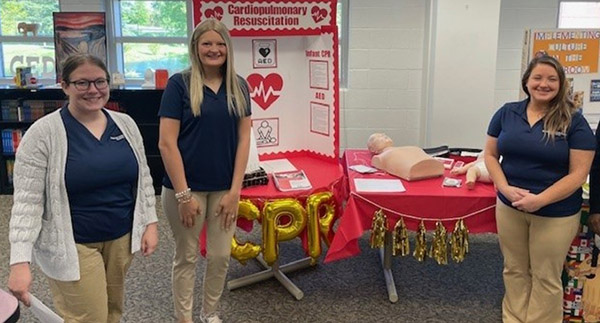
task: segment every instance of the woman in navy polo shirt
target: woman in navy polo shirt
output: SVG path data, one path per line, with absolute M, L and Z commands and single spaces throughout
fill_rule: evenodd
M 499 240 L 504 259 L 503 275 L 505 287 L 503 303 L 503 322 L 562 322 L 562 292 L 561 274 L 565 257 L 579 226 L 582 197 L 582 186 L 590 169 L 596 145 L 594 136 L 586 120 L 567 96 L 568 83 L 562 66 L 555 58 L 544 55 L 532 59 L 522 78 L 522 87 L 529 98 L 519 102 L 507 103 L 497 111 L 490 122 L 485 150 L 485 163 L 498 191 L 496 217 Z
M 175 250 L 172 273 L 175 314 L 180 322 L 192 322 L 193 298 L 199 235 L 206 222 L 207 260 L 203 283 L 203 295 L 201 319 L 207 322 L 221 322 L 216 312 L 223 289 L 228 267 L 243 177 L 249 153 L 251 119 L 250 102 L 247 84 L 234 70 L 232 45 L 228 31 L 224 24 L 214 19 L 207 19 L 196 27 L 189 42 L 189 55 L 191 66 L 186 70 L 171 77 L 164 92 L 159 112 L 160 120 L 160 133 L 159 146 L 167 175 L 163 180 L 162 204 L 175 240 Z
M 69 99 L 64 107 L 36 121 L 25 134 L 17 151 L 14 172 L 14 202 L 10 224 L 11 268 L 8 287 L 17 298 L 29 306 L 29 289 L 31 282 L 30 261 L 34 260 L 47 277 L 57 310 L 66 322 L 119 322 L 123 312 L 124 279 L 133 257 L 132 253 L 141 250 L 145 256 L 154 251 L 158 242 L 154 190 L 145 157 L 143 141 L 136 124 L 128 115 L 103 109 L 109 98 L 109 74 L 102 60 L 87 54 L 79 54 L 68 57 L 62 66 L 62 88 Z

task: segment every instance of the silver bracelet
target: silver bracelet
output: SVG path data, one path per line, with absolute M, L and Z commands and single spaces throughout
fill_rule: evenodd
M 190 194 L 191 193 L 191 189 L 189 187 L 183 191 L 175 193 L 175 198 L 179 200 L 180 199 Z

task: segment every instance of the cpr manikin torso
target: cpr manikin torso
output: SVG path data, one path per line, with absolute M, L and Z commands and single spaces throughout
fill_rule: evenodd
M 444 172 L 444 165 L 439 161 L 426 154 L 421 148 L 413 146 L 392 147 L 393 142 L 386 134 L 376 133 L 370 136 L 368 143 L 368 148 L 374 155 L 371 161 L 371 165 L 388 173 L 409 181 L 441 176 Z

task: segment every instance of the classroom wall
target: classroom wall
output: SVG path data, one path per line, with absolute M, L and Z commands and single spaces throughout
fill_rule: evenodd
M 340 132 L 341 148 L 364 148 L 369 135 L 374 132 L 385 132 L 393 138 L 396 145 L 415 145 L 423 147 L 440 144 L 449 144 L 455 146 L 483 146 L 483 140 L 489 116 L 505 102 L 518 100 L 523 31 L 527 28 L 555 28 L 557 19 L 558 0 L 349 0 L 349 27 L 348 88 L 341 90 Z M 478 91 L 466 91 L 461 80 L 477 79 L 478 68 L 465 69 L 456 82 L 441 73 L 446 70 L 440 64 L 447 59 L 438 50 L 437 55 L 431 52 L 435 47 L 452 41 L 435 37 L 455 37 L 466 31 L 472 30 L 474 34 L 481 23 L 487 24 L 485 42 L 493 49 L 474 48 L 481 53 L 495 52 L 484 56 L 476 63 L 480 66 L 493 64 L 492 71 L 486 70 L 485 82 Z M 105 11 L 105 0 L 61 0 L 61 11 Z M 442 128 L 451 120 L 461 120 L 466 115 L 473 115 L 477 116 L 468 123 L 476 123 L 477 127 L 467 127 L 465 122 L 451 122 L 452 127 Z M 461 105 L 454 94 L 451 102 L 445 98 L 452 93 L 459 93 L 471 104 Z M 474 44 L 467 42 L 470 37 L 464 37 L 459 44 L 461 52 Z M 451 9 L 461 16 L 456 19 L 443 14 Z M 451 23 L 453 30 L 440 29 L 439 23 Z M 452 46 L 443 51 L 452 56 Z M 494 41 L 494 23 L 497 31 Z M 465 5 L 470 5 L 470 10 L 465 10 Z
M 350 1 L 349 9 L 349 45 L 348 68 L 348 88 L 343 91 L 344 100 L 341 112 L 341 148 L 364 148 L 369 135 L 375 132 L 385 132 L 399 145 L 418 145 L 421 128 L 421 120 L 423 111 L 422 90 L 423 65 L 426 18 L 427 10 L 426 1 L 416 0 L 387 1 L 373 0 Z
M 424 127 L 425 135 L 424 146 L 431 147 L 446 145 L 453 147 L 483 148 L 487 126 L 491 116 L 489 108 L 493 103 L 496 68 L 497 39 L 500 13 L 500 0 L 437 0 L 432 8 L 432 38 L 429 50 L 431 54 L 426 66 L 428 73 L 428 81 L 425 90 L 427 101 L 425 105 L 426 118 Z

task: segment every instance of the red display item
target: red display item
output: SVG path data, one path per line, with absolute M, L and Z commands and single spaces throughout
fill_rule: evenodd
M 373 213 L 382 208 L 388 217 L 388 229 L 392 228 L 402 215 L 408 229 L 415 231 L 421 219 L 425 220 L 427 230 L 435 230 L 435 221 L 441 219 L 447 230 L 452 230 L 457 218 L 465 217 L 465 223 L 470 233 L 496 232 L 495 213 L 496 192 L 492 184 L 482 183 L 472 190 L 468 190 L 465 186 L 458 188 L 445 188 L 441 185 L 443 177 L 410 182 L 401 180 L 407 191 L 400 193 L 357 193 L 354 183 L 354 178 L 398 179 L 385 173 L 361 174 L 347 169 L 350 165 L 371 165 L 371 153 L 366 150 L 350 149 L 345 151 L 343 159 L 343 166 L 349 182 L 350 195 L 336 234 L 325 259 L 325 263 L 357 255 L 360 251 L 357 240 L 371 227 Z
M 166 87 L 169 76 L 168 70 L 164 69 L 156 69 L 155 74 L 155 88 L 158 89 L 163 89 Z

